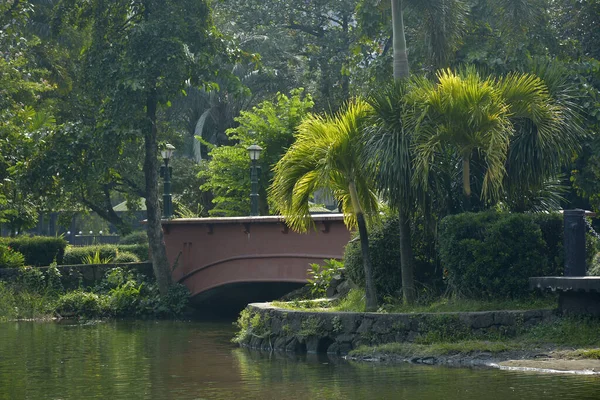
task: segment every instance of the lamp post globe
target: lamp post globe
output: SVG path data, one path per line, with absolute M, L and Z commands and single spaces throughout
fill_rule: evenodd
M 255 144 L 247 147 L 247 149 L 251 162 L 251 192 L 250 196 L 251 202 L 251 216 L 259 216 L 258 202 L 259 198 L 258 189 L 258 172 L 257 161 L 259 160 L 261 151 L 264 150 L 259 146 Z

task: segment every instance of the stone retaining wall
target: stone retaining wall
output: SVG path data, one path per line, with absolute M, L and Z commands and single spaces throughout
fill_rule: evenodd
M 439 341 L 449 341 L 475 337 L 509 337 L 515 335 L 519 329 L 537 324 L 554 317 L 554 310 L 505 311 L 446 313 L 390 314 L 333 312 L 310 312 L 281 309 L 273 307 L 268 303 L 255 303 L 248 306 L 244 312 L 244 322 L 238 340 L 241 346 L 265 350 L 345 354 L 361 345 L 375 345 L 394 342 L 408 342 L 432 340 Z

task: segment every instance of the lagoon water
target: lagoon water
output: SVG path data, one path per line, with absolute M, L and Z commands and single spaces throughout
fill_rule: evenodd
M 268 354 L 238 348 L 229 342 L 235 330 L 230 322 L 132 322 L 110 321 L 82 325 L 62 322 L 12 322 L 0 324 L 0 399 L 237 399 L 412 399 L 441 399 L 450 400 L 479 399 L 490 400 L 528 399 L 600 399 L 600 376 L 581 376 L 529 373 L 509 371 L 348 362 L 342 359 L 312 355 Z

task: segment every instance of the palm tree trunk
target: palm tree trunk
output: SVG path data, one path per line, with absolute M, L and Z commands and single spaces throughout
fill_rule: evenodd
M 349 182 L 349 190 L 354 212 L 355 212 L 359 230 L 359 235 L 361 246 L 361 251 L 363 262 L 363 266 L 365 274 L 365 290 L 366 304 L 365 311 L 369 312 L 373 312 L 377 310 L 377 298 L 376 289 L 374 283 L 372 268 L 369 251 L 369 246 L 368 233 L 364 216 L 358 197 L 356 186 L 354 182 Z
M 413 304 L 415 300 L 414 279 L 414 261 L 410 228 L 410 221 L 408 213 L 405 208 L 399 207 L 399 225 L 400 236 L 401 270 L 403 294 L 403 302 L 406 304 Z M 403 7 L 402 0 L 391 0 L 392 14 L 393 42 L 393 76 L 396 81 L 409 76 L 409 68 L 403 18 Z
M 391 0 L 393 37 L 393 73 L 394 79 L 404 78 L 409 76 L 409 69 L 407 53 L 407 49 L 404 28 L 403 13 L 402 6 L 403 8 L 402 0 Z
M 414 275 L 414 259 L 412 249 L 411 236 L 410 221 L 408 213 L 402 209 L 399 213 L 400 252 L 401 260 L 401 270 L 402 284 L 403 300 L 404 304 L 413 304 L 415 300 Z
M 159 204 L 158 181 L 158 173 L 159 169 L 158 160 L 158 142 L 157 137 L 156 114 L 158 102 L 155 91 L 148 95 L 146 111 L 147 125 L 144 130 L 145 152 L 144 170 L 146 189 L 147 225 L 147 232 L 153 268 L 161 296 L 166 296 L 171 283 L 171 276 L 161 224 L 161 212 Z
M 471 207 L 471 199 L 470 176 L 470 156 L 463 156 L 462 164 L 463 168 L 463 187 L 464 203 L 464 207 L 465 211 L 470 211 Z

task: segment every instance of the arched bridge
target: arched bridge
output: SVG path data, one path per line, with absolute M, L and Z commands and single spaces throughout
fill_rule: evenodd
M 335 258 L 341 260 L 345 246 L 350 239 L 350 233 L 345 226 L 342 214 L 324 214 L 312 216 L 317 228 L 301 235 L 287 228 L 281 216 L 177 219 L 163 221 L 165 243 L 170 264 L 174 266 L 172 273 L 173 280 L 188 286 L 195 304 L 211 308 L 243 308 L 248 302 L 272 300 L 307 283 L 307 269 L 310 263 L 322 263 L 323 259 Z

